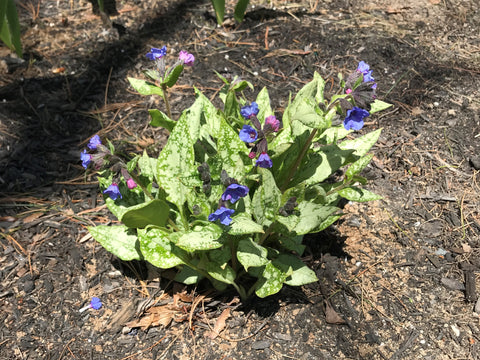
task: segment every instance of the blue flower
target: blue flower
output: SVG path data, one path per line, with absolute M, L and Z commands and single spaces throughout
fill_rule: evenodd
M 224 225 L 229 226 L 232 221 L 231 217 L 230 217 L 234 212 L 234 210 L 222 206 L 213 213 L 209 215 L 208 220 L 214 222 L 212 221 L 220 220 L 220 222 Z
M 85 151 L 87 150 L 83 150 L 80 155 L 80 160 L 82 161 L 82 165 L 86 170 L 89 164 L 90 164 L 92 160 L 92 156 Z
M 240 111 L 241 115 L 246 119 L 250 119 L 250 117 L 255 116 L 258 114 L 259 110 L 258 105 L 256 102 L 252 102 L 251 105 L 247 105 L 242 107 Z
M 240 185 L 235 183 L 230 185 L 229 185 L 223 194 L 222 194 L 221 198 L 224 202 L 229 200 L 232 204 L 239 200 L 239 198 L 244 197 L 248 194 L 249 190 L 248 186 Z
M 107 188 L 107 189 L 103 191 L 103 193 L 108 195 L 112 200 L 116 200 L 118 198 L 122 199 L 122 196 L 120 192 L 117 184 L 113 183 Z
M 347 115 L 343 123 L 345 129 L 348 130 L 359 130 L 363 127 L 364 123 L 363 118 L 370 116 L 369 112 L 363 109 L 357 107 L 353 107 L 353 108 L 347 111 Z
M 272 161 L 266 152 L 262 152 L 258 158 L 255 165 L 263 168 L 271 168 L 273 165 Z
M 240 139 L 245 142 L 247 143 L 251 143 L 257 140 L 258 134 L 256 130 L 252 127 L 249 125 L 244 125 L 242 129 L 239 134 Z
M 373 70 L 370 70 L 370 66 L 366 63 L 364 61 L 360 61 L 357 68 L 357 71 L 361 72 L 363 75 L 363 82 L 371 82 L 375 81 L 375 80 L 372 75 L 371 76 Z
M 89 149 L 94 150 L 98 147 L 97 146 L 102 144 L 99 135 L 94 135 L 90 140 L 87 146 Z
M 151 48 L 150 52 L 146 54 L 146 57 L 150 60 L 156 60 L 161 58 L 165 56 L 167 52 L 167 50 L 166 46 L 163 46 L 163 47 L 159 49 L 157 48 Z
M 98 310 L 102 307 L 102 303 L 100 299 L 97 297 L 92 297 L 92 299 L 90 303 L 90 307 L 96 310 Z

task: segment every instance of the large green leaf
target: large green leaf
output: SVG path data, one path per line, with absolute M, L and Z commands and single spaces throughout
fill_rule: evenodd
M 217 22 L 220 26 L 223 22 L 225 11 L 225 0 L 211 0 L 212 5 L 213 5 L 217 20 Z
M 120 219 L 127 227 L 134 228 L 143 228 L 149 225 L 153 225 L 162 227 L 165 226 L 169 213 L 169 205 L 162 200 L 156 199 L 151 201 L 131 207 L 126 211 L 125 211 Z
M 150 123 L 151 126 L 156 127 L 162 127 L 166 129 L 170 132 L 172 131 L 175 126 L 177 122 L 171 119 L 164 113 L 157 109 L 148 109 L 149 113 L 152 119 Z
M 370 162 L 373 157 L 373 154 L 369 154 L 359 159 L 349 166 L 345 174 L 347 179 L 349 180 L 362 171 Z
M 310 151 L 304 158 L 301 165 L 296 173 L 289 186 L 294 186 L 303 182 L 307 185 L 313 185 L 322 182 L 343 166 L 355 159 L 352 155 L 353 150 L 339 148 L 336 144 L 321 146 L 317 151 Z
M 15 51 L 17 55 L 21 58 L 23 56 L 21 43 L 20 32 L 20 26 L 16 6 L 14 0 L 2 0 L 0 3 L 0 39 L 11 49 Z
M 369 111 L 371 115 L 372 114 L 376 112 L 382 111 L 394 105 L 387 103 L 377 99 L 371 104 L 371 106 Z
M 250 238 L 239 241 L 237 249 L 237 258 L 239 262 L 243 265 L 246 271 L 251 267 L 259 267 L 267 264 L 269 261 L 267 257 L 268 253 L 267 249 L 262 246 L 257 244 Z
M 191 285 L 196 284 L 204 277 L 201 273 L 194 269 L 186 265 L 184 265 L 179 273 L 177 273 L 174 279 L 175 281 L 180 282 L 187 285 Z
M 112 226 L 101 225 L 99 226 L 92 226 L 87 228 L 95 240 L 98 242 L 108 251 L 119 258 L 126 261 L 135 260 L 141 260 L 141 255 L 139 249 L 140 245 L 135 230 L 129 228 L 124 225 Z
M 184 255 L 183 258 L 187 257 L 183 250 L 175 247 L 168 239 L 168 233 L 159 229 L 154 228 L 150 229 L 138 229 L 138 236 L 140 243 L 140 249 L 144 259 L 155 266 L 163 269 L 167 269 L 184 263 L 181 257 L 177 256 L 177 254 Z
M 142 79 L 139 79 L 128 77 L 128 80 L 133 88 L 139 93 L 142 95 L 160 95 L 161 97 L 165 97 L 164 96 L 162 89 L 156 85 L 152 83 Z
M 257 168 L 262 177 L 261 185 L 256 190 L 252 200 L 252 211 L 258 224 L 268 225 L 278 216 L 278 211 L 281 200 L 281 193 L 277 186 L 270 170 L 262 168 Z
M 235 280 L 236 276 L 235 272 L 231 267 L 227 265 L 223 266 L 223 267 L 218 265 L 218 264 L 213 262 L 209 262 L 206 267 L 206 270 L 211 277 L 218 281 L 229 284 L 233 284 Z
M 293 214 L 287 217 L 278 216 L 277 221 L 286 226 L 289 231 L 297 234 L 298 235 L 302 235 L 318 231 L 322 224 L 329 216 L 338 211 L 337 207 L 312 203 L 305 201 L 300 203 L 298 207 L 299 214 Z
M 304 125 L 311 128 L 326 128 L 331 125 L 325 117 L 323 113 L 317 104 L 316 100 L 311 98 L 304 98 L 299 101 L 295 103 L 295 107 L 290 110 L 292 114 L 290 118 L 291 122 L 299 121 Z
M 173 87 L 176 83 L 178 79 L 184 68 L 182 64 L 178 65 L 168 73 L 167 77 L 164 81 L 165 84 L 169 87 Z
M 232 222 L 230 228 L 227 232 L 231 235 L 238 235 L 258 233 L 263 233 L 263 226 L 259 224 L 252 220 L 251 216 L 245 213 L 241 213 L 232 217 Z
M 290 274 L 284 272 L 278 268 L 270 262 L 265 266 L 265 267 L 256 285 L 256 289 L 255 294 L 261 298 L 272 295 L 280 291 L 283 286 L 283 284 L 286 279 Z
M 354 155 L 361 157 L 365 155 L 371 148 L 375 144 L 379 137 L 382 129 L 378 129 L 378 130 L 368 133 L 360 137 L 353 140 L 347 140 L 340 143 L 338 145 L 341 149 L 346 150 L 354 150 Z
M 199 226 L 192 231 L 186 233 L 181 236 L 176 244 L 179 247 L 187 251 L 192 252 L 198 250 L 209 250 L 218 248 L 223 245 L 223 239 L 220 238 L 223 232 L 222 228 L 213 223 L 206 226 Z
M 378 200 L 382 199 L 382 197 L 367 190 L 359 188 L 352 186 L 353 187 L 349 187 L 339 190 L 339 195 L 347 199 L 347 200 L 359 202 L 364 202 Z
M 234 19 L 239 22 L 242 22 L 245 15 L 246 10 L 249 2 L 249 0 L 238 0 L 238 1 L 235 7 L 234 14 Z
M 298 258 L 292 255 L 288 254 L 282 254 L 277 257 L 272 263 L 283 272 L 290 274 L 283 283 L 293 286 L 299 286 L 311 283 L 317 281 L 318 279 L 314 271 L 309 268 Z
M 266 87 L 264 87 L 258 94 L 256 98 L 256 104 L 257 102 L 259 108 L 259 112 L 257 115 L 257 117 L 262 124 L 264 124 L 264 121 L 267 116 L 274 115 L 274 114 L 271 108 L 269 95 Z
M 192 191 L 192 187 L 184 183 L 183 178 L 197 172 L 195 162 L 194 144 L 197 140 L 199 136 L 201 114 L 203 106 L 202 101 L 197 99 L 194 104 L 190 108 L 183 112 L 175 127 L 171 133 L 167 143 L 161 152 L 158 159 L 155 177 L 160 185 L 168 195 L 167 199 L 177 205 L 178 209 L 182 208 L 187 198 L 187 194 Z

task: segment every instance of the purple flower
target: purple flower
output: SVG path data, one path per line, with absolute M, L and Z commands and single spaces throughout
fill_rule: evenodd
M 366 63 L 364 61 L 360 61 L 357 68 L 357 71 L 361 72 L 363 75 L 363 82 L 369 82 L 374 81 L 374 79 L 372 75 L 371 76 L 373 70 L 370 70 L 370 66 Z
M 280 127 L 280 121 L 276 119 L 277 118 L 273 115 L 271 115 L 265 118 L 265 127 L 269 126 L 273 132 L 278 132 Z
M 273 165 L 272 161 L 266 152 L 262 152 L 258 158 L 255 165 L 263 168 L 271 168 Z
M 244 197 L 248 194 L 249 190 L 248 186 L 240 185 L 235 183 L 230 185 L 229 185 L 223 194 L 222 194 L 221 198 L 224 202 L 229 200 L 232 204 L 239 200 L 239 198 Z
M 100 299 L 97 297 L 92 297 L 92 299 L 90 303 L 90 307 L 96 310 L 98 310 L 102 307 L 102 303 Z
M 126 181 L 128 189 L 133 189 L 137 187 L 137 185 L 133 179 L 131 178 L 130 178 Z
M 98 147 L 97 146 L 102 144 L 99 135 L 94 135 L 90 140 L 87 146 L 89 149 L 94 150 Z
M 80 155 L 80 160 L 82 161 L 82 165 L 86 170 L 89 164 L 90 164 L 92 160 L 92 156 L 85 151 L 87 150 L 83 150 Z
M 151 48 L 150 52 L 146 54 L 146 57 L 150 60 L 156 60 L 161 58 L 165 56 L 167 52 L 167 50 L 166 46 L 163 46 L 163 47 L 159 49 L 157 48 Z
M 247 143 L 251 143 L 257 140 L 258 134 L 256 130 L 252 127 L 249 125 L 244 125 L 242 129 L 239 134 L 240 139 L 245 142 Z
M 232 221 L 231 217 L 230 217 L 234 212 L 234 210 L 222 206 L 213 213 L 209 215 L 208 220 L 214 222 L 212 221 L 220 220 L 220 222 L 224 225 L 229 226 Z
M 179 59 L 182 60 L 185 65 L 189 66 L 193 66 L 194 64 L 195 58 L 193 54 L 187 52 L 182 50 L 179 54 Z
M 364 123 L 363 118 L 370 116 L 369 112 L 363 109 L 356 107 L 351 108 L 353 109 L 347 110 L 347 115 L 343 123 L 346 130 L 359 130 L 363 127 Z
M 108 195 L 112 200 L 116 200 L 118 198 L 122 199 L 122 196 L 116 183 L 112 183 L 107 189 L 103 191 L 103 193 Z
M 259 110 L 258 105 L 256 102 L 252 102 L 251 105 L 247 105 L 242 107 L 240 111 L 241 115 L 246 119 L 250 119 L 250 117 L 255 116 L 258 114 Z

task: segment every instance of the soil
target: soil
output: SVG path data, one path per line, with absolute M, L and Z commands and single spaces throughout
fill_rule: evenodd
M 476 0 L 374 0 L 369 2 L 318 0 L 276 1 L 251 1 L 244 22 L 236 25 L 230 17 L 222 28 L 216 25 L 210 1 L 124 0 L 116 3 L 117 15 L 98 17 L 88 1 L 18 1 L 24 51 L 22 60 L 0 46 L 0 247 L 0 359 L 480 359 L 480 303 L 478 294 L 480 265 L 479 171 L 480 167 L 480 9 Z M 301 288 L 285 287 L 277 296 L 240 303 L 234 294 L 210 293 L 206 287 L 188 288 L 160 279 L 157 270 L 141 263 L 123 263 L 114 258 L 89 236 L 85 226 L 115 221 L 105 208 L 93 173 L 85 175 L 78 154 L 95 132 L 126 151 L 158 153 L 168 136 L 164 130 L 150 128 L 147 108 L 163 108 L 157 98 L 139 96 L 128 85 L 127 76 L 142 77 L 141 70 L 150 66 L 145 56 L 151 47 L 166 45 L 172 57 L 184 48 L 196 56 L 196 64 L 183 75 L 171 94 L 174 117 L 193 102 L 193 85 L 212 97 L 223 85 L 213 71 L 228 77 L 238 76 L 253 83 L 256 90 L 245 93 L 252 98 L 267 85 L 275 112 L 281 115 L 290 94 L 294 94 L 318 72 L 333 85 L 339 72 L 348 73 L 363 59 L 374 71 L 380 98 L 395 107 L 373 117 L 359 134 L 383 127 L 374 158 L 364 175 L 370 180 L 369 188 L 385 198 L 377 202 L 345 205 L 345 216 L 328 230 L 305 239 L 305 260 L 317 273 L 320 281 Z M 79 312 L 94 295 L 103 299 L 102 309 Z M 227 15 L 233 14 L 234 1 L 227 1 Z

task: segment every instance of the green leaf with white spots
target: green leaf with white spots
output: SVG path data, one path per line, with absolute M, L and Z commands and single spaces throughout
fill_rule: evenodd
M 382 111 L 394 105 L 387 103 L 377 99 L 370 105 L 370 111 L 369 109 L 370 114 L 376 113 L 377 112 Z
M 196 173 L 194 145 L 199 136 L 201 114 L 202 112 L 202 101 L 197 100 L 189 109 L 183 112 L 171 134 L 169 139 L 159 156 L 156 168 L 155 179 L 168 195 L 167 199 L 175 204 L 178 208 L 182 207 L 186 200 L 189 192 L 193 191 L 192 187 L 182 181 L 183 176 Z
M 276 184 L 273 176 L 269 169 L 257 168 L 262 177 L 262 182 L 258 189 L 256 190 L 252 200 L 252 211 L 257 223 L 268 226 L 278 215 L 278 211 L 281 200 L 281 193 Z
M 257 244 L 250 238 L 239 241 L 237 249 L 237 258 L 239 262 L 243 265 L 246 271 L 251 267 L 259 267 L 267 264 L 269 261 L 267 257 L 268 253 L 267 249 L 262 246 Z
M 240 214 L 233 216 L 232 219 L 233 220 L 228 231 L 229 235 L 240 235 L 258 233 L 264 233 L 263 226 L 259 224 L 252 220 L 251 216 L 245 213 L 240 213 Z
M 278 268 L 270 262 L 265 266 L 265 267 L 259 279 L 256 284 L 256 290 L 255 292 L 258 297 L 263 298 L 274 294 L 278 292 L 282 289 L 285 279 L 291 274 L 287 274 Z
M 342 142 L 338 144 L 339 148 L 345 150 L 354 150 L 354 155 L 360 157 L 366 155 L 367 153 L 376 142 L 380 135 L 382 128 L 377 130 L 369 133 L 353 140 L 347 140 Z
M 257 103 L 259 108 L 259 112 L 257 115 L 257 117 L 261 123 L 262 124 L 264 124 L 264 121 L 267 116 L 274 115 L 274 114 L 271 108 L 269 95 L 266 87 L 264 87 L 258 94 L 256 99 L 256 103 Z
M 130 84 L 136 91 L 142 95 L 158 95 L 162 97 L 164 97 L 164 95 L 162 89 L 158 86 L 150 82 L 145 80 L 128 77 L 128 82 L 129 80 Z
M 373 193 L 367 190 L 359 188 L 353 186 L 351 187 L 344 188 L 338 191 L 339 195 L 348 200 L 353 201 L 360 202 L 364 202 L 378 200 L 382 199 L 383 197 Z
M 90 233 L 96 241 L 100 243 L 105 249 L 122 260 L 126 261 L 135 260 L 141 260 L 141 255 L 139 249 L 139 242 L 135 230 L 129 228 L 124 225 L 110 226 L 101 225 L 88 227 Z
M 292 113 L 290 120 L 292 124 L 296 121 L 300 122 L 304 125 L 310 128 L 326 128 L 332 124 L 328 121 L 314 99 L 305 98 L 301 101 L 297 102 L 295 107 L 291 109 Z
M 369 154 L 359 159 L 350 165 L 347 170 L 345 174 L 347 180 L 351 180 L 353 177 L 359 173 L 369 164 L 373 157 L 373 154 Z
M 183 234 L 176 243 L 177 246 L 189 252 L 193 252 L 197 250 L 209 250 L 218 248 L 223 245 L 223 239 L 220 238 L 223 233 L 222 228 L 212 223 L 206 226 L 199 226 L 191 231 Z
M 299 213 L 290 215 L 286 217 L 282 216 L 277 217 L 277 221 L 287 227 L 290 232 L 294 232 L 298 235 L 302 235 L 318 231 L 322 224 L 329 216 L 338 211 L 337 207 L 312 203 L 304 201 L 297 207 Z
M 181 257 L 180 257 L 175 254 L 180 254 L 184 258 L 188 258 L 186 252 L 183 250 L 175 247 L 169 240 L 169 233 L 155 228 L 147 230 L 143 229 L 138 230 L 138 236 L 140 243 L 140 249 L 144 259 L 155 266 L 164 269 L 171 268 L 184 263 Z

